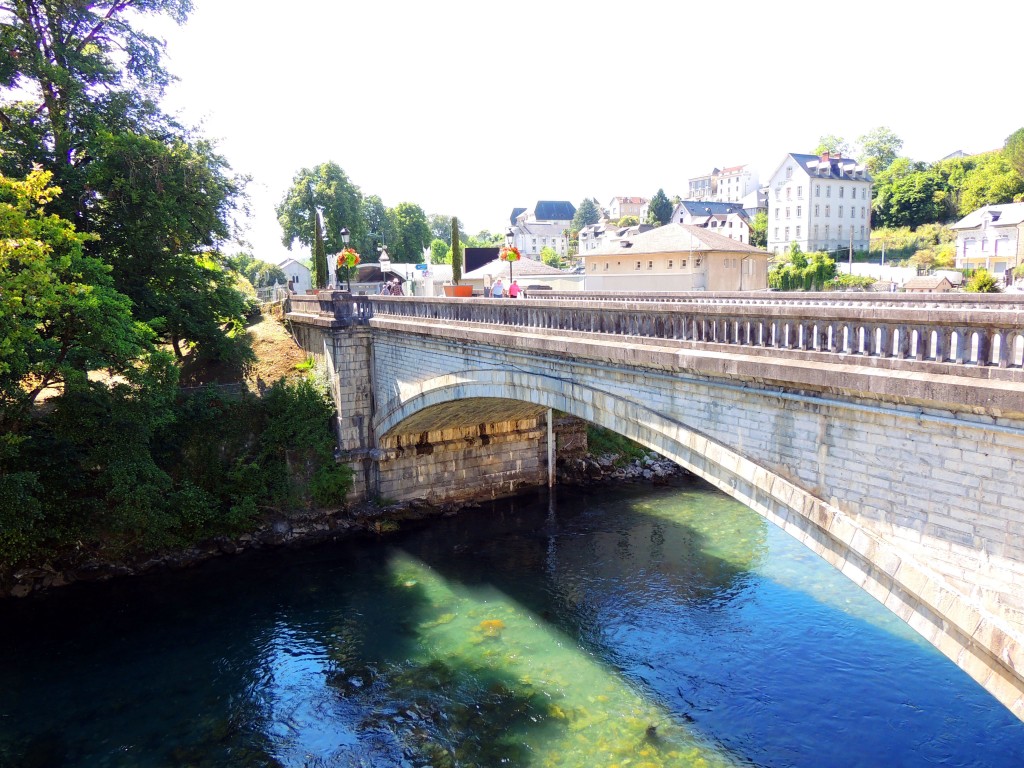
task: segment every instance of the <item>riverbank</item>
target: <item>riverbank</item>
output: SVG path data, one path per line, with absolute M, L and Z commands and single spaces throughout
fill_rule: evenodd
M 344 508 L 311 510 L 269 517 L 256 529 L 233 537 L 219 536 L 184 549 L 110 560 L 81 553 L 79 557 L 22 567 L 0 573 L 0 598 L 25 598 L 53 589 L 80 582 L 95 582 L 191 567 L 214 558 L 264 548 L 315 544 L 361 533 L 384 535 L 397 529 L 403 521 L 452 516 L 465 509 L 479 506 L 479 501 L 471 500 L 457 504 L 433 505 L 419 499 L 399 504 L 385 505 L 366 503 Z M 635 483 L 640 484 L 659 484 L 685 474 L 685 469 L 651 452 L 642 458 L 624 463 L 622 455 L 606 454 L 559 460 L 557 483 L 570 486 Z

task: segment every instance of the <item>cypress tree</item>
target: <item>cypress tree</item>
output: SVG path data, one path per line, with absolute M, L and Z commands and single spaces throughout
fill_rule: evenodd
M 459 233 L 457 217 L 453 216 L 451 220 L 452 275 L 452 281 L 454 285 L 458 285 L 462 277 L 462 268 L 463 264 L 462 253 L 459 237 Z
M 314 223 L 315 227 L 314 236 L 314 249 L 313 253 L 315 282 L 317 288 L 322 289 L 327 288 L 328 276 L 328 268 L 326 256 L 325 246 L 318 213 L 314 210 Z

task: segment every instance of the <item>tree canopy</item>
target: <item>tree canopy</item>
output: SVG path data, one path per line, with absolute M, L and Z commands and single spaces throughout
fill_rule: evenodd
M 889 167 L 897 157 L 904 141 L 886 126 L 879 126 L 857 139 L 860 149 L 859 161 L 864 163 L 872 175 L 883 171 Z
M 652 197 L 649 204 L 648 219 L 648 223 L 653 225 L 660 226 L 668 223 L 672 215 L 673 205 L 666 195 L 663 189 L 659 189 Z
M 276 208 L 276 213 L 282 229 L 282 244 L 291 250 L 296 242 L 310 249 L 314 245 L 316 229 L 315 220 L 317 211 L 321 210 L 323 218 L 322 234 L 326 255 L 338 254 L 345 246 L 341 238 L 342 229 L 348 229 L 352 243 L 361 244 L 367 241 L 367 225 L 363 215 L 363 198 L 359 188 L 348 177 L 340 166 L 333 162 L 324 162 L 312 168 L 303 168 L 296 173 L 289 188 Z
M 601 218 L 601 214 L 600 209 L 595 200 L 588 198 L 584 199 L 577 208 L 570 226 L 571 230 L 578 232 L 587 226 L 595 224 L 599 222 Z

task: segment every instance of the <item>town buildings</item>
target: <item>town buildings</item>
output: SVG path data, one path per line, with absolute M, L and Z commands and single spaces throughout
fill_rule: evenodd
M 674 207 L 671 218 L 671 222 L 705 228 L 739 242 L 749 244 L 751 217 L 739 204 L 731 202 L 697 201 L 681 201 Z
M 543 248 L 550 247 L 563 256 L 568 255 L 568 231 L 576 211 L 575 206 L 569 201 L 542 201 L 537 202 L 533 208 L 514 208 L 510 220 L 514 243 L 522 255 L 538 259 Z
M 647 220 L 649 200 L 643 197 L 614 197 L 610 202 L 607 209 L 607 217 L 610 221 L 617 222 L 622 218 L 628 216 L 635 216 L 641 224 Z
M 739 165 L 721 169 L 715 168 L 708 174 L 688 179 L 688 200 L 698 201 L 727 202 L 742 204 L 746 208 L 757 208 L 757 196 L 760 185 L 757 172 L 749 165 Z
M 826 152 L 821 155 L 788 154 L 769 179 L 767 249 L 774 254 L 784 253 L 794 241 L 804 252 L 825 251 L 868 250 L 870 234 L 871 190 L 872 179 L 865 167 L 854 160 Z

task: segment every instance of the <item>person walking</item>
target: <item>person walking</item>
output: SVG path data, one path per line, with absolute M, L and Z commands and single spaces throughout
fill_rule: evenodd
M 492 286 L 491 296 L 494 298 L 503 298 L 504 288 L 501 279 L 497 278 L 494 282 Z
M 511 284 L 508 290 L 509 298 L 518 298 L 520 293 L 520 287 L 519 287 L 516 279 L 513 279 Z

